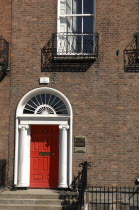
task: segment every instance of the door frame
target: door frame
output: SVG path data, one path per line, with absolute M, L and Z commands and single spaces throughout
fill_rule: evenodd
M 16 113 L 15 137 L 15 152 L 14 175 L 14 185 L 17 187 L 29 187 L 30 185 L 30 143 L 31 139 L 30 130 L 30 125 L 58 125 L 60 130 L 59 140 L 62 140 L 62 138 L 65 138 L 67 145 L 64 149 L 59 146 L 59 154 L 62 149 L 65 153 L 67 150 L 67 164 L 65 167 L 61 157 L 61 163 L 59 163 L 59 172 L 62 178 L 63 174 L 67 177 L 64 181 L 59 178 L 59 188 L 69 188 L 71 187 L 72 179 L 72 118 L 73 118 L 71 105 L 66 96 L 57 90 L 51 88 L 47 88 L 43 87 L 44 88 L 37 88 L 30 91 L 21 99 L 18 105 Z M 64 101 L 68 110 L 68 115 L 66 116 L 46 115 L 48 116 L 33 114 L 34 115 L 27 114 L 23 114 L 23 109 L 27 102 L 31 97 L 40 93 L 51 93 L 56 95 Z M 26 168 L 26 170 L 23 169 Z M 62 168 L 62 172 L 61 171 Z

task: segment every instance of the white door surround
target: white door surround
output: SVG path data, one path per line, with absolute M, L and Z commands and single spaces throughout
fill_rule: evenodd
M 30 91 L 21 99 L 18 105 L 16 113 L 15 139 L 15 153 L 14 176 L 14 185 L 17 187 L 30 187 L 30 143 L 31 139 L 30 132 L 30 125 L 36 124 L 37 125 L 59 125 L 60 132 L 59 141 L 59 183 L 58 188 L 67 188 L 71 186 L 72 178 L 72 109 L 70 103 L 66 97 L 60 92 L 51 88 L 43 87 L 41 88 L 37 88 Z M 25 107 L 31 107 L 31 111 L 32 109 L 34 113 L 30 113 L 27 109 L 27 114 L 25 111 Z M 60 107 L 63 106 L 65 111 L 62 112 Z M 48 104 L 44 104 L 45 99 Z M 49 97 L 47 100 L 45 98 L 45 96 Z M 42 110 L 38 113 L 38 110 Z

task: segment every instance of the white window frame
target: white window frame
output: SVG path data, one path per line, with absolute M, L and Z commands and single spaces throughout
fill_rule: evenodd
M 92 14 L 85 14 L 83 13 L 84 11 L 83 4 L 85 0 L 80 0 L 82 1 L 82 14 L 60 14 L 60 1 L 62 0 L 58 0 L 58 4 L 57 17 L 57 33 L 59 34 L 61 33 L 60 28 L 60 18 L 65 17 L 82 17 L 82 30 L 81 34 L 77 34 L 80 35 L 81 35 L 82 39 L 81 50 L 83 53 L 83 36 L 86 35 L 90 35 L 86 33 L 87 34 L 83 33 L 84 28 L 83 27 L 83 17 L 86 17 L 93 16 L 93 35 L 95 32 L 95 26 L 96 8 L 95 9 L 96 1 L 94 0 L 92 0 L 93 2 L 94 13 Z M 57 50 L 59 49 L 60 45 L 59 44 L 59 38 L 60 40 L 59 36 L 57 39 L 58 43 L 57 48 L 58 48 Z M 72 18 L 71 21 L 71 29 L 73 24 L 72 23 Z M 71 9 L 72 7 L 72 0 L 71 1 Z M 79 53 L 74 53 L 77 54 L 81 54 Z M 56 52 L 60 53 L 58 51 Z M 68 54 L 67 52 L 66 54 Z M 72 13 L 72 10 L 71 11 Z

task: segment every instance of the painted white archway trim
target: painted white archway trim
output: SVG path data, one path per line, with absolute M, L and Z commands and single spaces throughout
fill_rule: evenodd
M 30 91 L 25 95 L 23 97 L 20 101 L 17 108 L 16 115 L 15 137 L 15 154 L 14 175 L 14 185 L 18 187 L 29 187 L 30 185 L 30 125 L 35 124 L 42 125 L 40 124 L 51 125 L 59 125 L 59 126 L 61 130 L 62 126 L 69 128 L 65 133 L 65 129 L 63 130 L 63 134 L 59 136 L 64 136 L 65 139 L 66 137 L 67 145 L 65 144 L 67 148 L 65 148 L 67 152 L 67 159 L 66 172 L 64 167 L 64 171 L 65 175 L 67 173 L 66 181 L 65 185 L 62 185 L 59 180 L 59 187 L 70 187 L 72 180 L 72 119 L 73 117 L 72 108 L 68 99 L 60 92 L 59 91 L 52 88 L 43 87 L 41 88 L 37 88 Z M 36 95 L 40 94 L 44 94 L 42 93 L 49 93 L 54 95 L 60 98 L 64 103 L 67 109 L 68 113 L 69 114 L 64 116 L 62 115 L 50 115 L 28 114 L 23 114 L 23 111 L 25 106 L 29 99 Z M 60 165 L 59 166 L 59 172 L 63 166 L 61 163 L 66 164 L 61 161 Z M 23 138 L 24 140 L 26 137 L 26 144 L 24 144 Z M 25 148 L 26 152 L 24 154 L 23 148 Z M 25 168 L 25 164 L 26 166 L 26 171 Z M 22 175 L 22 180 L 21 178 Z M 60 181 L 60 176 L 59 179 Z

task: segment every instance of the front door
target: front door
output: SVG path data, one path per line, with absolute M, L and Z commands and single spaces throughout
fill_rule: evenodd
M 57 125 L 32 125 L 31 128 L 31 158 L 30 179 L 30 187 L 35 188 L 57 188 L 58 186 L 58 176 L 59 148 L 59 129 Z

